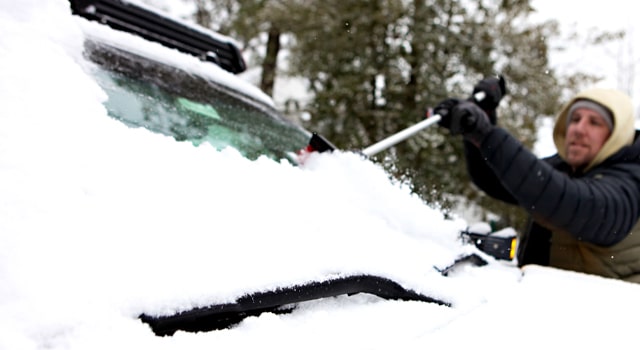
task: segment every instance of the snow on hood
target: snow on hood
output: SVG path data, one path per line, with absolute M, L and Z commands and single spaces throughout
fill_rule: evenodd
M 350 152 L 311 156 L 305 169 L 263 158 L 251 162 L 231 148 L 220 152 L 208 146 L 197 147 L 140 129 L 131 129 L 108 117 L 102 103 L 107 97 L 84 69 L 90 64 L 82 58 L 83 29 L 106 33 L 110 31 L 71 17 L 65 1 L 23 2 L 0 15 L 3 35 L 0 44 L 3 63 L 0 67 L 0 179 L 0 324 L 10 324 L 15 342 L 43 339 L 45 343 L 84 324 L 123 317 L 134 322 L 141 312 L 160 315 L 214 303 L 228 302 L 245 293 L 351 274 L 373 274 L 389 278 L 419 292 L 454 300 L 457 294 L 433 266 L 445 266 L 467 249 L 457 240 L 457 233 L 466 224 L 461 220 L 443 221 L 440 213 L 428 207 L 403 185 L 392 182 L 380 167 Z M 211 67 L 178 54 L 162 58 L 207 74 Z M 129 47 L 165 54 L 165 50 L 127 35 L 112 34 L 110 41 L 127 37 Z

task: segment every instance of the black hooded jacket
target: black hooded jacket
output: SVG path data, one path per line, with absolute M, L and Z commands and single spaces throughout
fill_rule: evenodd
M 574 172 L 559 154 L 540 160 L 505 130 L 495 126 L 484 137 L 479 147 L 465 140 L 465 153 L 469 175 L 475 184 L 490 196 L 522 207 L 529 213 L 531 218 L 526 232 L 522 234 L 518 248 L 518 265 L 534 264 L 549 265 L 554 234 L 561 233 L 580 246 L 576 251 L 582 251 L 585 244 L 596 249 L 615 246 L 627 238 L 640 217 L 640 142 L 636 133 L 635 137 L 627 131 L 613 132 L 610 138 L 618 137 L 602 147 L 606 153 L 582 172 Z M 570 101 L 559 115 L 555 132 L 562 137 L 556 140 L 556 145 L 562 142 L 566 128 L 566 112 Z M 633 122 L 632 116 L 628 116 L 627 120 L 616 120 L 618 129 Z M 599 102 L 594 95 L 587 93 L 590 97 Z M 640 255 L 635 260 L 640 266 Z M 633 271 L 628 274 L 636 274 L 640 271 Z
M 569 232 L 576 239 L 602 246 L 609 246 L 617 243 L 626 237 L 638 220 L 640 213 L 640 143 L 638 139 L 630 146 L 625 147 L 588 172 L 573 174 L 568 164 L 557 155 L 540 160 L 503 129 L 495 128 L 484 140 L 481 150 L 465 141 L 465 151 L 468 172 L 474 183 L 487 194 L 503 201 L 523 207 L 532 217 L 519 245 L 518 260 L 520 265 L 533 264 L 549 265 L 551 229 L 556 228 Z

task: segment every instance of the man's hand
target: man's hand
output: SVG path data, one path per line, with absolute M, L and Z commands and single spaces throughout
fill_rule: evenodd
M 507 92 L 505 79 L 501 76 L 497 77 L 491 77 L 485 78 L 476 84 L 473 90 L 472 99 L 487 113 L 496 109 L 502 98 Z
M 448 129 L 452 135 L 463 134 L 466 138 L 478 143 L 483 139 L 485 134 L 489 132 L 492 126 L 496 124 L 496 115 L 495 110 L 502 98 L 506 93 L 506 83 L 503 77 L 489 77 L 482 80 L 475 86 L 471 98 L 464 100 L 456 98 L 449 98 L 442 101 L 433 109 L 433 113 L 441 116 L 441 120 L 438 122 L 439 126 Z
M 478 146 L 484 138 L 491 130 L 493 126 L 487 115 L 476 103 L 469 101 L 462 101 L 454 106 L 450 113 L 450 125 L 449 129 L 453 135 L 455 131 L 462 134 L 466 138 Z
M 455 98 L 449 98 L 442 101 L 433 109 L 433 113 L 442 117 L 438 123 L 438 125 L 449 130 L 452 135 L 456 135 L 461 133 L 461 129 L 460 131 L 455 124 L 453 129 L 452 126 L 452 111 L 455 106 L 459 104 L 463 100 Z

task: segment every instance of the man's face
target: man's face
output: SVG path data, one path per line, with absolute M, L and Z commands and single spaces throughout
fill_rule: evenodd
M 607 124 L 600 114 L 590 109 L 584 108 L 577 108 L 570 117 L 567 127 L 565 142 L 566 160 L 575 170 L 586 166 L 593 160 L 609 137 L 611 133 Z

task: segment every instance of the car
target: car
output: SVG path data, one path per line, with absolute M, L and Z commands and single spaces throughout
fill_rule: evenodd
M 0 199 L 0 348 L 64 349 L 111 348 L 231 348 L 276 347 L 280 349 L 317 348 L 489 348 L 512 343 L 541 346 L 629 345 L 634 340 L 633 323 L 620 316 L 640 310 L 637 285 L 538 266 L 521 269 L 511 260 L 513 231 L 488 232 L 459 218 L 443 219 L 443 214 L 411 193 L 409 185 L 394 179 L 377 164 L 357 153 L 338 150 L 318 136 L 280 117 L 271 98 L 243 80 L 237 47 L 229 49 L 233 40 L 176 19 L 132 0 L 78 1 L 79 9 L 68 0 L 46 0 L 0 4 L 0 58 Z M 140 30 L 138 16 L 156 19 L 157 28 L 184 28 L 187 34 L 204 33 L 226 51 L 196 51 L 176 44 L 176 39 L 155 41 L 148 29 Z M 258 124 L 265 119 L 279 139 L 271 141 L 258 130 L 237 128 L 235 123 Z M 224 125 L 226 114 L 248 109 L 246 116 Z M 118 7 L 125 7 L 133 21 L 118 19 Z M 301 164 L 296 153 L 302 147 L 309 152 Z M 593 322 L 602 315 L 613 315 L 604 322 Z M 334 152 L 312 152 L 324 146 Z
M 275 109 L 271 100 L 250 88 L 233 75 L 243 72 L 246 67 L 237 45 L 229 38 L 168 17 L 138 4 L 120 0 L 70 0 L 73 13 L 87 20 L 161 44 L 168 50 L 177 50 L 224 69 L 215 77 L 197 72 L 188 72 L 180 66 L 156 59 L 147 52 L 129 47 L 124 43 L 113 39 L 113 33 L 95 29 L 94 23 L 85 23 L 84 56 L 96 65 L 88 71 L 108 96 L 104 104 L 111 117 L 133 128 L 142 127 L 150 131 L 171 137 L 180 142 L 188 142 L 197 146 L 205 142 L 218 150 L 231 146 L 252 161 L 263 155 L 275 160 L 283 159 L 297 165 L 311 152 L 333 151 L 336 147 L 327 140 L 287 120 Z M 159 335 L 170 335 L 179 330 L 202 331 L 231 327 L 247 317 L 267 312 L 289 311 L 297 303 L 317 299 L 357 293 L 366 293 L 389 299 L 416 300 L 444 305 L 448 302 L 412 291 L 387 278 L 368 274 L 350 275 L 304 281 L 300 284 L 246 294 L 233 303 L 215 304 L 183 311 L 173 315 L 155 315 L 141 314 L 140 318 Z M 476 254 L 464 259 L 481 264 L 486 262 Z M 234 84 L 241 85 L 241 89 L 233 88 Z

